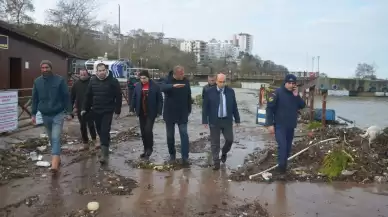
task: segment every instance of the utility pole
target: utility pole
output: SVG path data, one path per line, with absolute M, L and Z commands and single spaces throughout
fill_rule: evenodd
M 122 58 L 121 57 L 121 20 L 120 7 L 120 3 L 118 6 L 118 59 Z
M 314 72 L 314 64 L 315 56 L 313 56 L 312 59 L 312 71 L 310 72 Z
M 317 70 L 318 74 L 320 70 L 319 66 L 320 60 L 320 56 L 317 56 Z

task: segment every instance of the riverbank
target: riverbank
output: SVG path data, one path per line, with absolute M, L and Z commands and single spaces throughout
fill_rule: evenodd
M 241 166 L 248 155 L 275 145 L 273 138 L 264 128 L 255 125 L 256 104 L 257 98 L 255 91 L 236 89 L 237 98 L 242 122 L 241 126 L 235 129 L 235 141 L 226 163 L 219 171 L 213 171 L 208 160 L 210 150 L 209 133 L 201 124 L 201 109 L 195 105 L 189 121 L 188 130 L 190 137 L 190 156 L 192 164 L 189 168 L 165 171 L 159 171 L 152 169 L 136 169 L 124 162 L 128 160 L 136 160 L 143 149 L 138 133 L 136 117 L 127 117 L 128 107 L 124 106 L 122 118 L 113 121 L 112 130 L 112 137 L 117 138 L 111 148 L 110 164 L 105 167 L 100 166 L 93 152 L 77 152 L 80 139 L 78 122 L 74 120 L 65 124 L 66 147 L 72 151 L 63 155 L 61 171 L 57 179 L 52 178 L 50 172 L 45 168 L 39 168 L 40 173 L 29 173 L 29 177 L 12 180 L 8 183 L 0 186 L 0 208 L 10 216 L 37 216 L 41 217 L 68 216 L 86 208 L 89 201 L 97 201 L 100 206 L 95 216 L 169 217 L 232 216 L 257 216 L 258 205 L 271 216 L 295 216 L 302 217 L 321 216 L 377 216 L 388 212 L 388 205 L 385 195 L 388 191 L 388 185 L 375 185 L 329 184 L 292 183 L 238 182 L 233 181 L 228 177 Z M 168 157 L 164 124 L 160 119 L 154 125 L 155 141 L 154 151 L 150 161 L 156 165 L 163 164 Z M 13 134 L 6 138 L 1 138 L 8 148 L 29 138 L 37 138 L 44 133 L 43 128 L 35 128 L 30 130 Z M 176 134 L 176 148 L 180 143 L 178 131 Z M 50 156 L 44 152 L 42 160 L 49 160 Z M 124 189 L 124 195 L 117 194 Z M 130 182 L 126 185 L 122 180 Z M 133 189 L 125 188 L 133 185 Z

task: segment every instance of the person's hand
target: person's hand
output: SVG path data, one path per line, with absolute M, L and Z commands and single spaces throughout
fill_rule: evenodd
M 205 129 L 208 129 L 208 124 L 203 124 Z
M 270 134 L 274 134 L 275 133 L 274 126 L 271 126 L 267 127 L 267 128 Z
M 121 114 L 115 114 L 115 118 L 116 120 L 119 119 L 120 115 Z
M 185 84 L 174 84 L 173 87 L 176 88 L 181 88 L 185 86 Z
M 36 122 L 36 117 L 34 116 L 31 117 L 31 121 L 35 126 Z
M 80 116 L 82 116 L 86 114 L 86 111 L 82 110 L 80 114 L 82 115 Z
M 72 116 L 71 115 L 67 115 L 66 114 L 65 119 L 69 121 L 72 120 Z

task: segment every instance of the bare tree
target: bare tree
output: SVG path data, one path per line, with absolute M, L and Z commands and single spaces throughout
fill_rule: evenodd
M 355 75 L 357 78 L 366 79 L 372 79 L 372 80 L 376 79 L 376 75 L 375 74 L 376 70 L 374 65 L 365 63 L 358 63 L 358 64 L 355 71 Z
M 32 0 L 0 0 L 0 18 L 4 19 L 19 26 L 25 23 L 28 23 L 33 21 L 32 17 L 27 14 L 30 12 L 34 12 L 35 10 Z
M 100 25 L 100 23 L 93 14 L 97 8 L 98 3 L 97 0 L 58 0 L 55 9 L 51 9 L 47 10 L 48 17 L 47 21 L 51 24 L 61 29 L 62 46 L 67 49 L 72 51 L 77 52 L 80 47 L 81 42 L 85 40 L 85 36 Z

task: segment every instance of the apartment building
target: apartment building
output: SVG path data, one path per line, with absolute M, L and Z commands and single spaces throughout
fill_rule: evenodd
M 184 52 L 191 53 L 192 53 L 195 55 L 197 64 L 198 63 L 202 63 L 205 62 L 208 58 L 208 54 L 207 43 L 203 41 L 199 40 L 195 40 L 191 41 L 185 41 L 180 44 L 180 50 Z
M 233 37 L 232 42 L 234 45 L 239 47 L 239 51 L 251 54 L 252 53 L 253 45 L 253 36 L 247 33 L 238 33 L 240 34 L 235 34 Z
M 180 50 L 180 45 L 183 41 L 184 43 L 184 39 L 172 38 L 163 38 L 162 41 L 162 43 L 169 46 L 179 48 Z
M 237 61 L 236 60 L 239 54 L 239 47 L 238 47 L 231 41 L 226 40 L 224 41 L 218 41 L 215 39 L 213 39 L 209 41 L 207 46 L 208 50 L 208 55 L 210 59 L 218 59 L 227 57 L 228 58 L 233 61 Z

